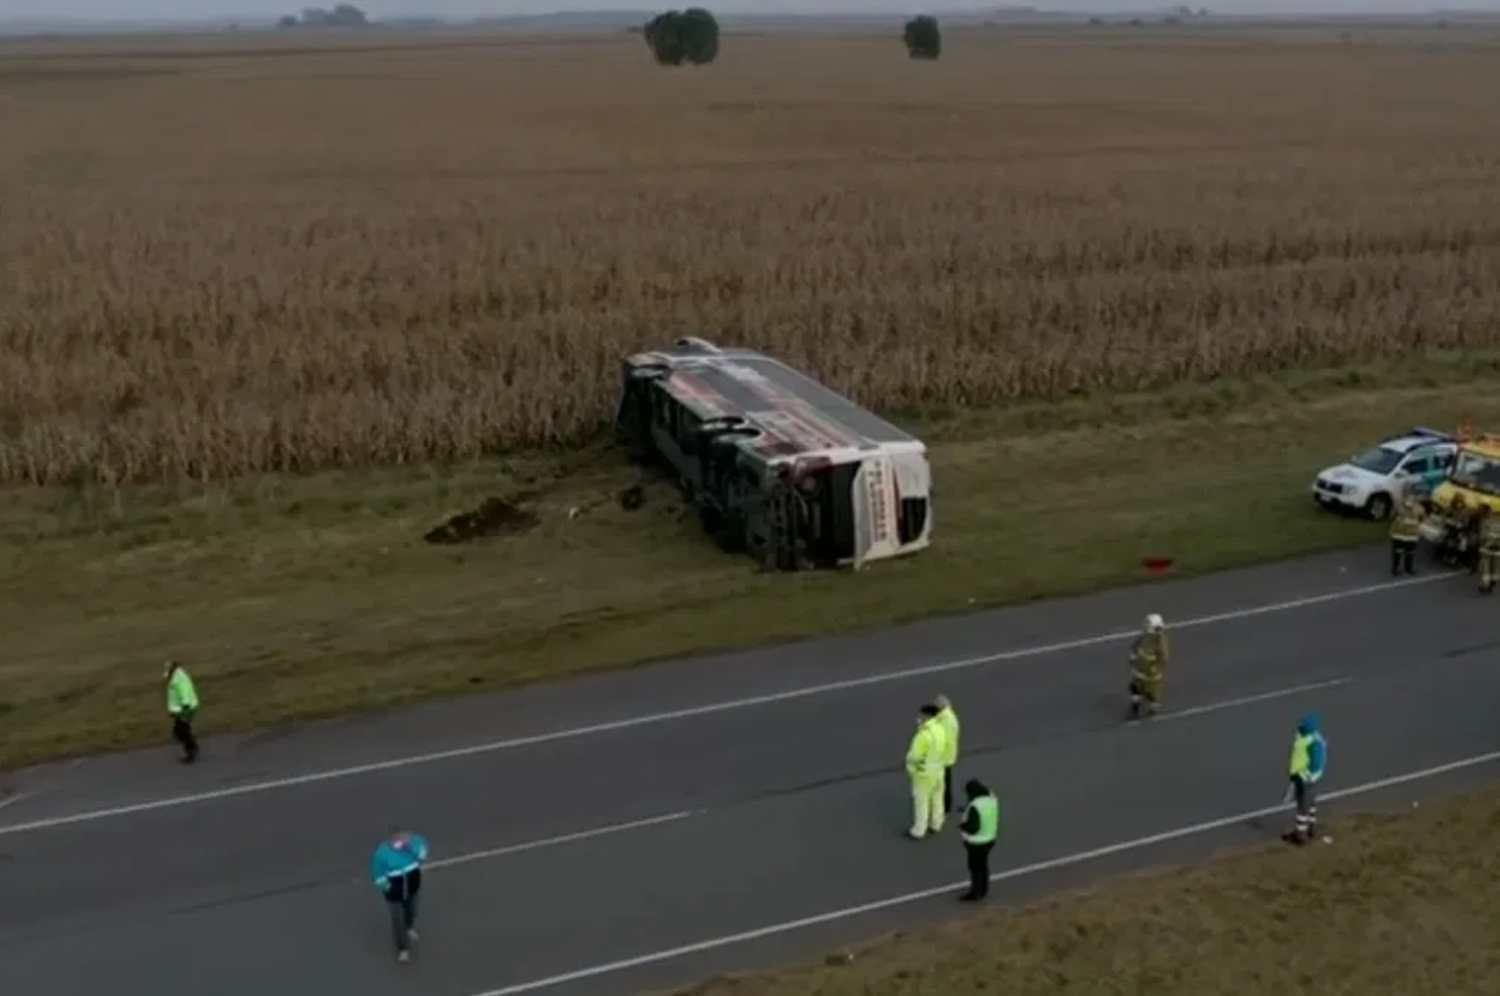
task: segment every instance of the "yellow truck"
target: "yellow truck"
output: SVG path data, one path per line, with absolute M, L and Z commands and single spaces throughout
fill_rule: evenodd
M 1446 513 L 1459 496 L 1470 509 L 1485 505 L 1494 513 L 1500 513 L 1500 435 L 1485 434 L 1469 438 L 1461 438 L 1448 478 L 1433 489 L 1427 503 L 1433 514 L 1421 526 L 1421 536 L 1438 547 L 1442 544 L 1447 530 Z

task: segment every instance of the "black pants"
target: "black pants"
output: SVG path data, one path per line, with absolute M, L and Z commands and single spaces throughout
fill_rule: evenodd
M 1417 544 L 1415 540 L 1392 540 L 1391 547 L 1391 570 L 1393 575 L 1406 574 L 1415 574 L 1414 555 Z
M 1317 819 L 1316 790 L 1313 784 L 1296 777 L 1292 779 L 1295 808 L 1293 835 L 1301 839 L 1309 839 L 1317 834 Z
M 953 801 L 953 766 L 948 766 L 944 769 L 942 797 L 944 814 L 954 812 Z
M 173 717 L 172 737 L 182 746 L 185 759 L 190 760 L 197 758 L 199 747 L 191 727 L 192 718 L 190 714 L 183 713 Z
M 409 949 L 411 931 L 415 930 L 415 922 L 417 915 L 417 900 L 421 885 L 421 871 L 417 870 L 401 877 L 392 879 L 384 892 L 391 923 L 393 941 L 398 952 Z
M 981 844 L 965 843 L 970 881 L 969 895 L 979 898 L 986 896 L 988 891 L 990 874 L 989 865 L 989 858 L 995 842 Z

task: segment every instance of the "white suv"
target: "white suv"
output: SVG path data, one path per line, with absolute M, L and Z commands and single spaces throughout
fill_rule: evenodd
M 1387 518 L 1402 493 L 1408 490 L 1423 496 L 1449 475 L 1457 448 L 1456 438 L 1448 434 L 1419 427 L 1404 435 L 1388 439 L 1347 463 L 1327 468 L 1318 474 L 1311 488 L 1314 499 L 1323 507 L 1360 512 L 1378 520 Z

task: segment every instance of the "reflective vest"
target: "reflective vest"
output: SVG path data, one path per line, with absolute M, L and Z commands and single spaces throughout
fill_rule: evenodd
M 1298 735 L 1294 738 L 1289 765 L 1289 771 L 1292 776 L 1299 777 L 1306 781 L 1315 782 L 1321 777 L 1322 771 L 1311 771 L 1311 748 L 1315 741 L 1321 742 L 1323 738 L 1319 732 L 1309 735 Z
M 186 671 L 179 667 L 173 673 L 167 687 L 167 707 L 170 714 L 174 716 L 178 715 L 183 711 L 196 711 L 199 703 L 193 683 Z
M 942 710 L 936 718 L 937 722 L 943 728 L 944 740 L 942 755 L 942 762 L 946 768 L 956 765 L 958 752 L 960 725 L 959 721 L 954 711 L 949 707 Z
M 1407 505 L 1399 507 L 1397 513 L 1393 516 L 1390 528 L 1390 538 L 1397 541 L 1414 542 L 1420 539 L 1421 517 L 1416 510 Z
M 997 838 L 999 826 L 999 813 L 998 800 L 992 795 L 978 797 L 969 802 L 968 810 L 978 814 L 979 819 L 978 829 L 972 834 L 963 833 L 962 837 L 965 843 L 974 844 L 986 844 L 994 842 Z

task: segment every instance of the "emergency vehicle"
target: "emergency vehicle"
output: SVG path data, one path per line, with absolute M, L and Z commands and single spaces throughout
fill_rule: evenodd
M 1387 518 L 1403 494 L 1412 493 L 1424 498 L 1448 477 L 1458 446 L 1456 436 L 1425 427 L 1416 427 L 1405 434 L 1389 438 L 1346 463 L 1324 469 L 1317 474 L 1311 490 L 1314 500 L 1323 507 L 1362 513 L 1380 521 Z
M 1446 527 L 1443 515 L 1460 495 L 1468 507 L 1488 506 L 1493 513 L 1500 513 L 1500 435 L 1483 434 L 1473 437 L 1463 436 L 1458 445 L 1452 468 L 1446 480 L 1433 489 L 1428 505 L 1435 513 L 1420 527 L 1423 538 L 1435 544 L 1442 542 Z

